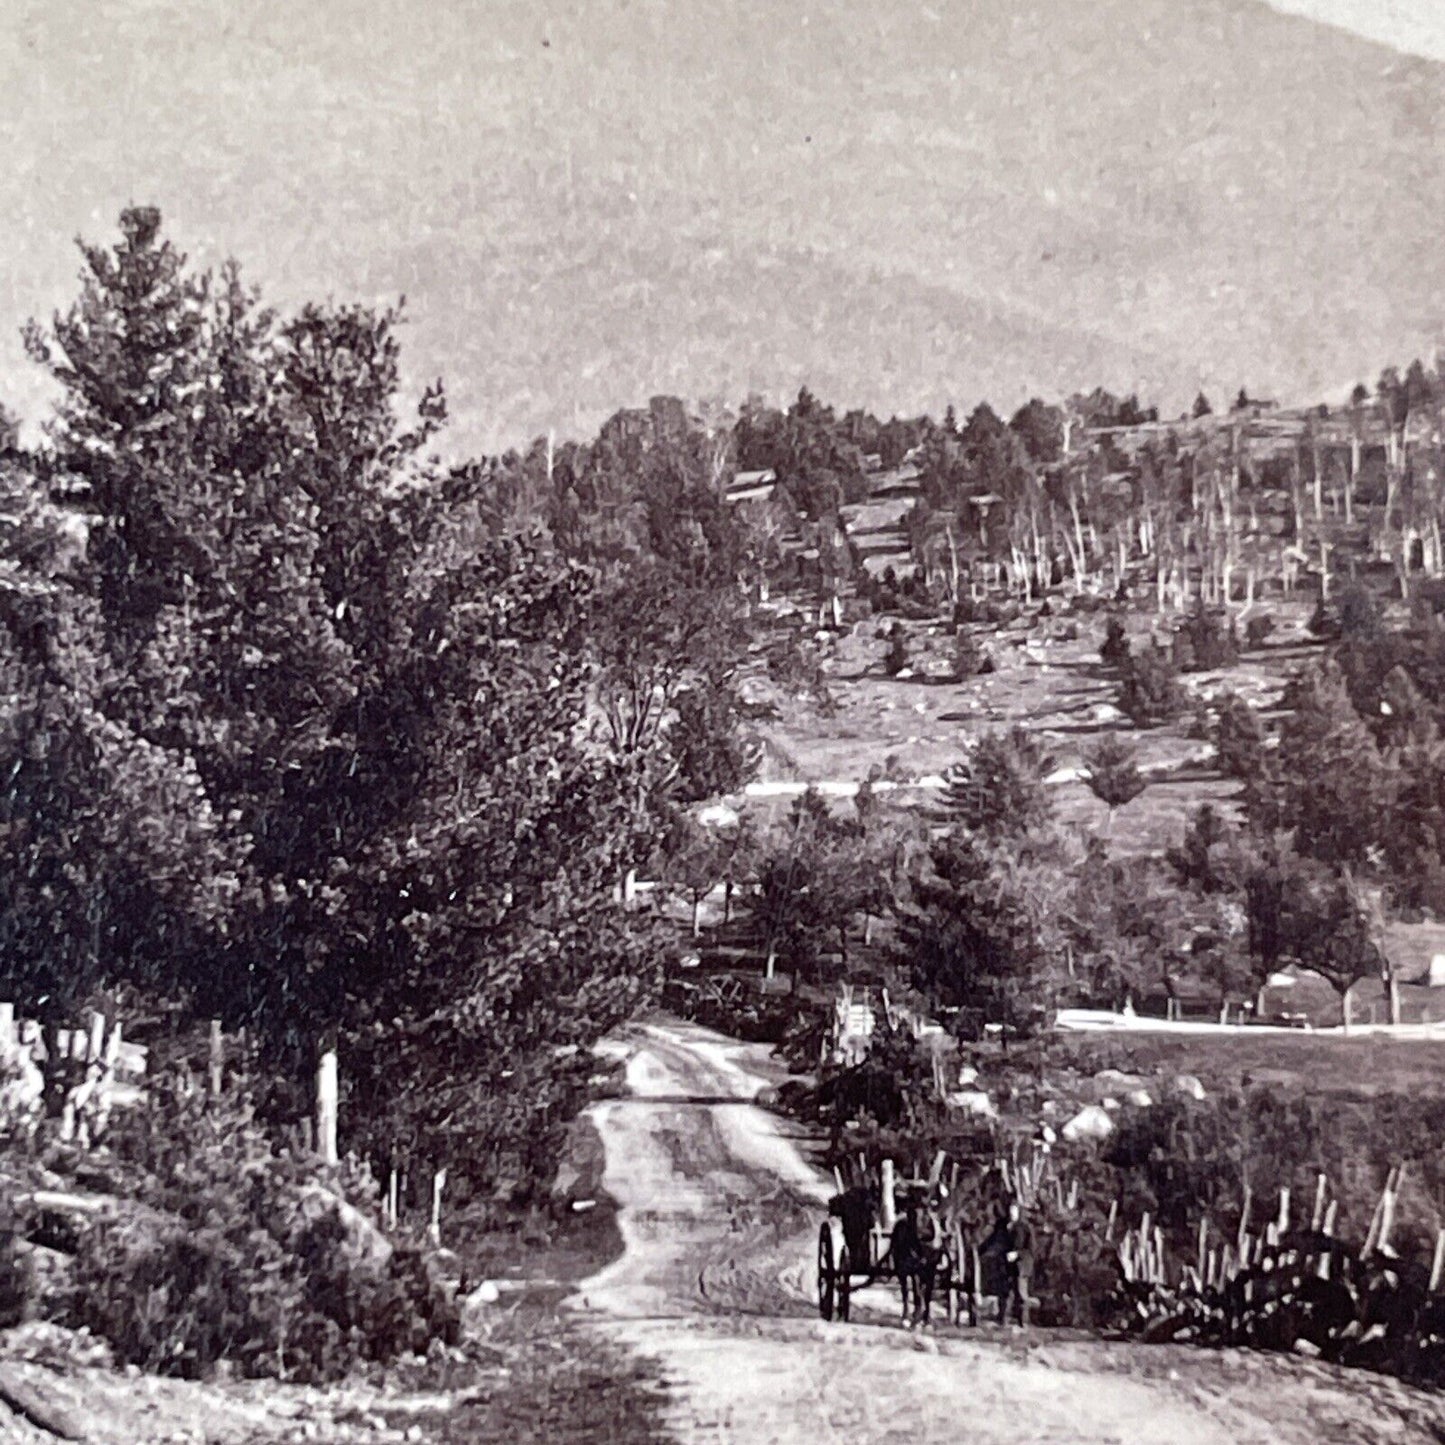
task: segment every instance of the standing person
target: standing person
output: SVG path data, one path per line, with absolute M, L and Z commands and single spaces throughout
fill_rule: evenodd
M 1028 1325 L 1031 1300 L 1031 1284 L 1034 1262 L 1033 1231 L 1016 1199 L 1011 1199 L 1008 1205 L 1005 1220 L 1006 1268 L 1007 1293 L 1000 1301 L 999 1323 L 1005 1322 L 1009 1304 L 1013 1306 L 1016 1322 L 1024 1328 Z
M 870 1232 L 877 1206 L 876 1192 L 865 1186 L 856 1186 L 837 1196 L 830 1202 L 829 1213 L 840 1219 L 854 1272 L 867 1273 L 870 1269 Z
M 1010 1199 L 997 1215 L 992 1231 L 980 1250 L 989 1292 L 998 1298 L 998 1323 L 1003 1325 L 1012 1306 L 1016 1321 L 1022 1326 L 1028 1323 L 1031 1278 L 1033 1270 L 1033 1243 L 1032 1232 L 1016 1199 Z

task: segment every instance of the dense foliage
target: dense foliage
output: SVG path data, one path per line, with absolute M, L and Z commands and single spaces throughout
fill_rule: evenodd
M 266 309 L 234 269 L 197 274 L 163 237 L 154 211 L 127 211 L 115 247 L 85 247 L 79 300 L 28 339 L 63 397 L 46 449 L 0 460 L 10 525 L 0 597 L 1 746 L 8 786 L 0 802 L 0 987 L 35 1013 L 60 1017 L 99 987 L 130 983 L 252 1031 L 279 1070 L 305 1079 L 320 1042 L 340 1040 L 356 1142 L 375 1156 L 449 1157 L 455 1135 L 482 1176 L 508 1174 L 578 1097 L 581 1069 L 555 1063 L 556 1049 L 589 1043 L 652 997 L 662 956 L 651 924 L 613 901 L 618 879 L 646 853 L 652 800 L 681 766 L 694 790 L 744 763 L 708 750 L 707 725 L 732 726 L 726 703 L 698 694 L 678 733 L 679 762 L 668 764 L 642 670 L 663 667 L 682 685 L 668 650 L 717 634 L 721 614 L 648 609 L 660 636 L 651 655 L 618 657 L 605 624 L 620 575 L 543 541 L 501 533 L 488 516 L 486 488 L 440 474 L 425 452 L 446 411 L 439 385 L 403 414 L 397 312 L 313 305 L 286 319 Z M 652 567 L 686 569 L 727 543 L 687 520 L 669 493 Z M 623 732 L 593 736 L 596 707 Z
M 455 1344 L 460 1329 L 455 1303 L 416 1247 L 387 1241 L 373 1220 L 376 1191 L 365 1177 L 318 1178 L 313 1159 L 278 1152 L 243 1097 L 207 1098 L 175 1077 L 153 1081 L 148 1109 L 113 1132 L 106 1167 L 119 1200 L 114 1219 L 88 1226 L 78 1235 L 67 1318 L 109 1342 L 118 1360 L 161 1372 L 200 1378 L 224 1361 L 244 1374 L 307 1380 L 336 1378 L 358 1362 L 426 1352 L 433 1340 Z

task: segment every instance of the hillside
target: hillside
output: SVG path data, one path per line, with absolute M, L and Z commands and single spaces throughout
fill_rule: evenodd
M 484 21 L 457 0 L 417 7 L 376 0 L 310 12 L 270 0 L 246 9 L 163 0 L 23 0 L 0 45 L 12 121 L 3 195 L 8 284 L 0 314 L 5 394 L 34 412 L 42 396 L 13 339 L 25 315 L 69 295 L 75 264 L 62 242 L 77 232 L 101 237 L 127 200 L 155 200 L 199 260 L 239 253 L 272 297 L 410 295 L 414 376 L 447 375 L 455 404 L 454 448 L 516 442 L 549 425 L 581 432 L 616 407 L 662 390 L 688 396 L 792 391 L 801 378 L 837 401 L 904 411 L 989 395 L 1001 406 L 1101 383 L 1183 408 L 1198 386 L 1296 397 L 1335 392 L 1398 355 L 1426 352 L 1441 334 L 1445 263 L 1436 235 L 1445 181 L 1440 128 L 1445 70 L 1245 0 L 1027 0 L 887 9 L 844 0 L 798 12 L 745 0 L 720 19 L 667 3 L 489 4 Z

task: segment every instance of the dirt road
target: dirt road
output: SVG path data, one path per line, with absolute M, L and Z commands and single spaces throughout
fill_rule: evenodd
M 830 1191 L 776 1119 L 750 1102 L 765 1080 L 751 1066 L 758 1053 L 690 1025 L 658 1024 L 637 1029 L 621 1042 L 632 1097 L 598 1105 L 593 1116 L 607 1152 L 605 1186 L 621 1206 L 624 1256 L 581 1286 L 576 1304 L 596 1329 L 652 1361 L 669 1397 L 668 1423 L 679 1439 L 745 1445 L 786 1442 L 1103 1442 L 1191 1445 L 1445 1439 L 1445 1405 L 1391 1381 L 1290 1360 L 1223 1352 L 1056 1340 L 1041 1332 L 908 1335 L 883 1315 L 852 1325 L 823 1323 L 812 1306 L 812 1258 L 820 1210 Z

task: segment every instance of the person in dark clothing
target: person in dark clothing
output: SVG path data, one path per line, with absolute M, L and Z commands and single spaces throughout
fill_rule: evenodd
M 854 1187 L 835 1197 L 830 1204 L 829 1213 L 840 1219 L 853 1270 L 865 1274 L 870 1268 L 870 1234 L 877 1202 L 872 1190 L 861 1187 Z
M 1033 1233 L 1017 1200 L 1010 1200 L 997 1217 L 993 1230 L 979 1252 L 995 1262 L 992 1277 L 998 1300 L 998 1322 L 1003 1325 L 1011 1309 L 1018 1324 L 1025 1327 L 1029 1321 L 1030 1291 L 1034 1260 Z

